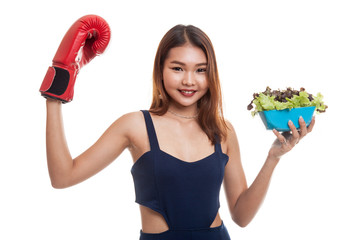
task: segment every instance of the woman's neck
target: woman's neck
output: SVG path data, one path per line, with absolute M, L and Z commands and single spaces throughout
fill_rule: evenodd
M 172 105 L 170 105 L 168 109 L 168 111 L 170 114 L 179 118 L 188 119 L 196 119 L 198 116 L 198 110 L 196 106 L 183 107 L 179 107 Z

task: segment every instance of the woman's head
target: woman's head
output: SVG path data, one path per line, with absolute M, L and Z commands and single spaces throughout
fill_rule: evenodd
M 225 122 L 222 115 L 222 102 L 221 91 L 215 55 L 214 49 L 208 36 L 203 31 L 196 27 L 191 25 L 177 25 L 166 33 L 159 44 L 155 59 L 153 73 L 153 99 L 151 107 L 151 111 L 157 114 L 162 115 L 166 113 L 169 106 L 170 98 L 166 91 L 163 81 L 163 77 L 164 63 L 171 49 L 177 47 L 183 46 L 187 44 L 200 48 L 205 54 L 207 63 L 206 70 L 208 85 L 208 91 L 198 102 L 199 115 L 198 120 L 200 125 L 207 134 L 209 138 L 213 143 L 217 135 L 220 139 L 226 135 L 226 131 Z

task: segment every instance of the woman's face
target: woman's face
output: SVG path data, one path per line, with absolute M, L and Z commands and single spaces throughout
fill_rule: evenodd
M 179 107 L 197 106 L 197 101 L 203 97 L 208 90 L 208 83 L 206 71 L 207 71 L 207 61 L 205 53 L 201 49 L 190 44 L 186 44 L 183 46 L 172 48 L 169 52 L 167 57 L 164 62 L 163 77 L 164 86 L 166 91 L 170 97 L 170 104 L 175 104 Z

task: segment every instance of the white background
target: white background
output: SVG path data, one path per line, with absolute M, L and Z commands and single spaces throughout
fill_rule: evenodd
M 83 15 L 96 14 L 107 20 L 112 30 L 111 43 L 105 53 L 83 68 L 77 79 L 74 101 L 63 106 L 66 136 L 73 158 L 92 144 L 113 121 L 125 113 L 149 108 L 151 97 L 153 59 L 160 39 L 170 28 L 179 23 L 196 25 L 208 34 L 215 47 L 223 90 L 225 114 L 237 130 L 243 162 L 249 184 L 253 181 L 264 161 L 274 137 L 272 131 L 266 131 L 258 117 L 252 118 L 246 107 L 252 97 L 252 93 L 262 91 L 268 86 L 273 88 L 304 87 L 311 93 L 321 92 L 329 108 L 325 114 L 317 115 L 315 128 L 301 143 L 282 159 L 276 170 L 266 199 L 254 220 L 244 229 L 232 222 L 222 190 L 221 195 L 221 215 L 233 239 L 359 239 L 360 206 L 359 183 L 359 94 L 358 84 L 360 75 L 360 7 L 357 1 L 308 0 L 300 1 L 197 1 L 193 0 L 173 1 L 107 1 L 77 0 L 49 1 L 22 1 L 3 2 L 0 9 L 1 27 L 1 57 L 0 180 L 0 239 L 139 239 L 140 221 L 130 171 L 132 161 L 128 152 L 124 152 L 116 161 L 96 176 L 76 186 L 61 191 L 51 188 L 47 170 L 45 150 L 45 101 L 38 92 L 39 87 L 63 36 L 72 23 Z

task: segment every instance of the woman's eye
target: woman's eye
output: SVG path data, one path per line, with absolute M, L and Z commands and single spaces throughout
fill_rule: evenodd
M 206 68 L 201 68 L 196 71 L 198 72 L 206 72 Z
M 172 69 L 175 71 L 181 71 L 183 70 L 179 67 L 173 67 Z

